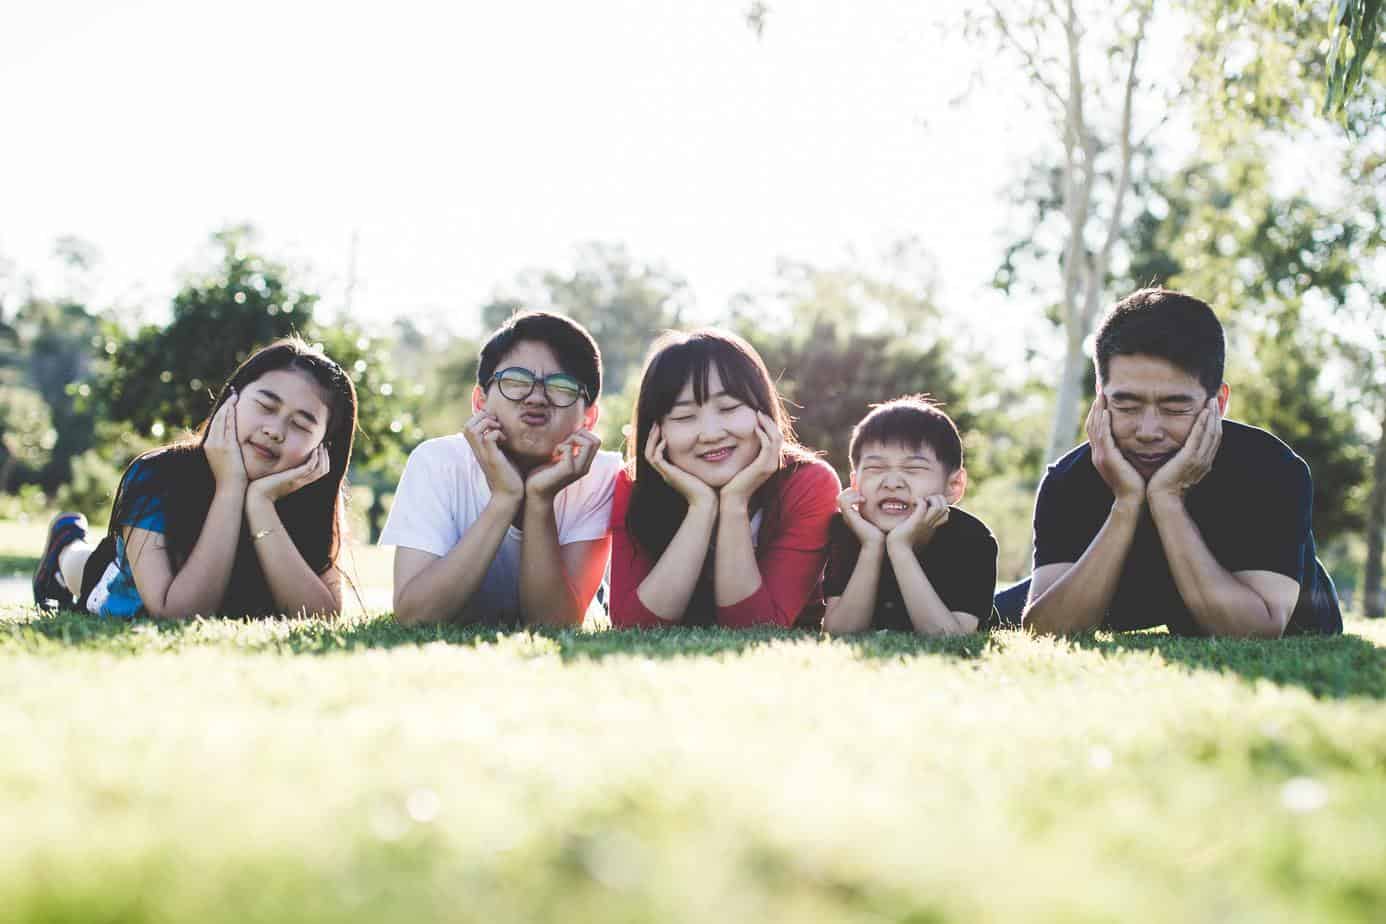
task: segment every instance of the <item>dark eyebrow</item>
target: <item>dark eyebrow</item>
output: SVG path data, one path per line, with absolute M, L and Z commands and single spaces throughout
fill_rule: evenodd
M 283 399 L 276 393 L 264 386 L 257 386 L 258 391 L 266 398 L 280 404 L 284 403 Z M 304 417 L 310 422 L 315 425 L 319 422 L 316 416 L 309 411 L 302 409 L 298 409 L 292 413 Z

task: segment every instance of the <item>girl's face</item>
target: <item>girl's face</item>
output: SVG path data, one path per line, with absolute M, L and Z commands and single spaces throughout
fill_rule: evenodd
M 667 456 L 672 463 L 715 488 L 720 488 L 754 460 L 760 451 L 761 445 L 757 432 L 756 409 L 725 392 L 717 369 L 714 364 L 709 370 L 706 402 L 700 405 L 695 402 L 692 380 L 686 383 L 671 410 L 658 422 L 667 445 Z
M 300 466 L 308 460 L 310 453 L 322 443 L 328 424 L 329 408 L 322 388 L 308 373 L 295 369 L 281 369 L 265 373 L 241 390 L 236 409 L 237 430 L 247 475 L 251 480 Z

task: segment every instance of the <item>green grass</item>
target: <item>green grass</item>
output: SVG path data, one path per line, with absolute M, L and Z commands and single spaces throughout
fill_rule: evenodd
M 403 629 L 386 616 L 341 621 L 198 622 L 177 626 L 40 616 L 18 607 L 0 612 L 0 920 L 51 921 L 838 921 L 1382 921 L 1386 901 L 1386 625 L 1354 622 L 1345 637 L 1268 643 L 1186 640 L 1151 633 L 1057 641 L 1014 633 L 939 642 L 882 634 L 845 642 L 798 634 L 717 632 L 501 634 L 455 629 Z

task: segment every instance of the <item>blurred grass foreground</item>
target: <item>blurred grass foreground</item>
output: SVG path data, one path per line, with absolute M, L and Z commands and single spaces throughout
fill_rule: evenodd
M 1008 632 L 941 642 L 883 633 L 845 642 L 801 634 L 716 632 L 500 634 L 453 628 L 411 629 L 379 615 L 324 621 L 118 623 L 11 606 L 0 611 L 0 921 L 450 921 L 1381 921 L 1386 905 L 1386 624 L 1354 621 L 1344 637 L 1267 643 L 1176 639 L 1156 633 L 1057 641 Z

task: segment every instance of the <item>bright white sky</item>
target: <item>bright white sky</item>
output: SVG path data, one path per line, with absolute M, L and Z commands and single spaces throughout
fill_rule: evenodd
M 934 27 L 941 5 L 907 0 L 775 1 L 763 42 L 744 23 L 745 0 L 613 0 L 358 4 L 320 0 L 241 0 L 235 4 L 169 0 L 49 0 L 12 6 L 0 31 L 0 85 L 6 86 L 6 137 L 0 145 L 0 257 L 46 282 L 54 238 L 71 233 L 95 243 L 102 255 L 98 301 L 162 310 L 184 270 L 204 259 L 208 232 L 245 219 L 261 228 L 264 250 L 302 269 L 330 306 L 341 302 L 352 230 L 360 232 L 356 313 L 367 323 L 403 314 L 449 318 L 459 329 L 473 329 L 478 304 L 525 267 L 563 265 L 579 240 L 624 241 L 638 259 L 663 262 L 689 279 L 702 312 L 718 313 L 732 293 L 765 285 L 778 257 L 840 264 L 851 246 L 868 253 L 901 236 L 915 235 L 938 260 L 942 301 L 957 312 L 1002 310 L 1033 318 L 1035 306 L 1005 305 L 985 289 L 1011 224 L 1003 190 L 1047 133 L 1038 111 L 1004 78 L 952 109 L 948 102 L 965 87 L 978 53 Z

